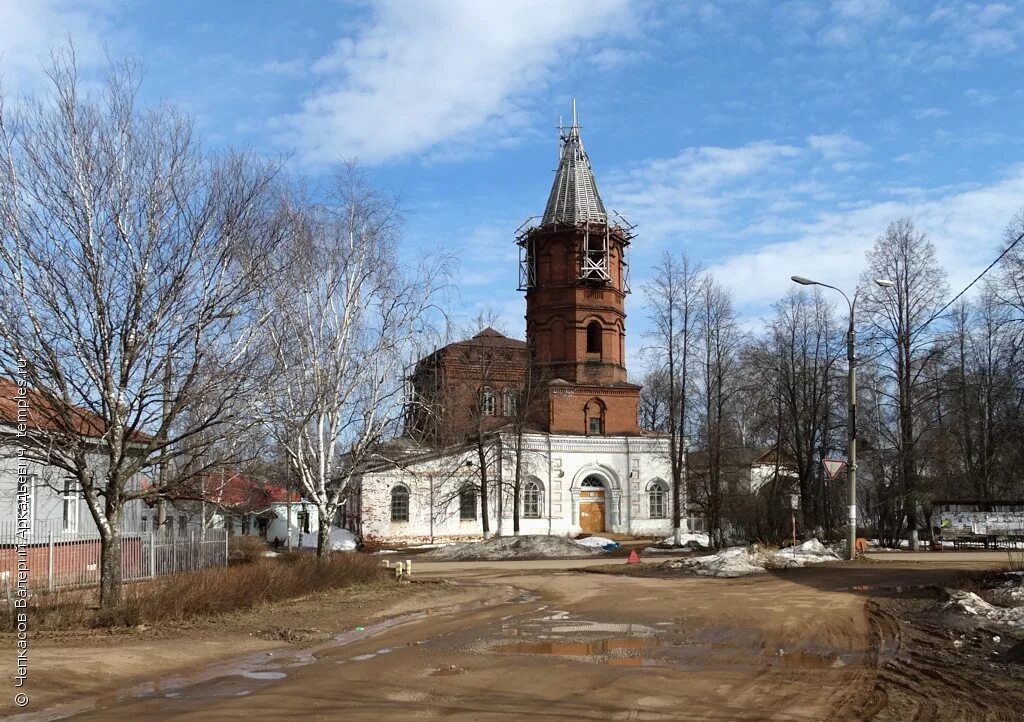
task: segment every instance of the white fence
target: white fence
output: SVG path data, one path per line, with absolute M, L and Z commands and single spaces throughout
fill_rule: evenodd
M 12 584 L 20 573 L 27 573 L 29 589 L 35 591 L 52 591 L 63 588 L 97 585 L 100 579 L 100 536 L 98 532 L 65 532 L 61 523 L 43 523 L 35 525 L 25 533 L 20 533 L 15 523 L 0 523 L 0 578 L 7 572 Z M 134 581 L 172 573 L 226 565 L 228 560 L 227 533 L 225 529 L 212 529 L 175 534 L 129 529 L 122 532 L 121 547 L 123 580 Z

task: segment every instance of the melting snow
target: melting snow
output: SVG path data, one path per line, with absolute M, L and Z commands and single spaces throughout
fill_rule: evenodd
M 608 538 L 597 536 L 592 536 L 581 539 L 574 539 L 575 543 L 591 548 L 602 549 L 612 549 L 618 547 L 618 543 Z
M 979 617 L 995 622 L 1007 624 L 1013 626 L 1024 625 L 1024 607 L 1003 608 L 992 605 L 974 593 L 962 590 L 945 589 L 948 599 L 943 605 L 943 609 L 968 616 Z
M 329 537 L 330 547 L 332 551 L 349 551 L 354 550 L 358 547 L 359 539 L 352 532 L 338 527 L 332 526 L 329 533 Z M 304 548 L 316 548 L 318 544 L 317 533 L 301 534 L 300 546 Z
M 531 558 L 591 557 L 600 555 L 603 550 L 583 545 L 564 537 L 537 535 L 526 535 L 515 537 L 493 537 L 485 541 L 454 544 L 424 553 L 420 558 L 435 560 L 493 560 Z
M 817 540 L 813 539 L 797 546 L 773 552 L 756 546 L 748 547 L 734 547 L 723 550 L 715 554 L 664 563 L 668 568 L 689 570 L 699 575 L 727 578 L 737 577 L 763 573 L 770 569 L 796 567 L 840 559 L 837 554 Z

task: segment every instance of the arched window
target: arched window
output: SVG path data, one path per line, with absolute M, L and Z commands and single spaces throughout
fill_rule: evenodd
M 515 389 L 510 387 L 503 390 L 502 412 L 504 416 L 509 417 L 515 416 L 518 410 L 518 395 Z
M 462 488 L 459 495 L 460 515 L 460 520 L 467 521 L 475 521 L 477 517 L 477 496 L 475 488 L 467 485 Z
M 650 518 L 667 518 L 667 506 L 668 490 L 666 485 L 660 480 L 655 480 L 650 483 L 648 487 L 649 507 L 649 514 Z
M 605 432 L 605 405 L 601 400 L 595 398 L 588 401 L 584 408 L 586 431 L 587 435 L 603 435 Z
M 587 353 L 601 354 L 602 350 L 602 329 L 599 321 L 591 321 L 588 325 L 586 331 L 586 347 Z
M 604 484 L 602 480 L 599 476 L 592 475 L 585 478 L 581 483 L 581 487 L 594 488 L 604 488 Z
M 407 487 L 399 485 L 392 488 L 391 493 L 391 522 L 408 522 L 410 506 L 409 499 L 409 491 Z
M 539 482 L 533 480 L 529 480 L 523 485 L 522 496 L 523 518 L 540 518 L 542 514 L 542 488 Z
M 493 389 L 489 386 L 483 386 L 480 392 L 480 399 L 479 401 L 481 414 L 484 416 L 493 416 L 495 412 L 495 399 Z

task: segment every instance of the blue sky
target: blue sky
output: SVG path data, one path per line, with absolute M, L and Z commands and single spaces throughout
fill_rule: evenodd
M 629 301 L 629 342 L 635 353 L 646 324 L 642 284 L 663 249 L 685 248 L 731 289 L 748 324 L 755 325 L 797 272 L 849 288 L 862 270 L 864 251 L 892 219 L 908 214 L 935 242 L 956 291 L 994 257 L 1008 221 L 1024 204 L 1024 82 L 1024 5 L 1014 2 L 973 3 L 852 0 L 829 2 L 631 2 L 604 0 L 433 2 L 120 2 L 116 0 L 0 0 L 0 70 L 9 93 L 38 89 L 40 59 L 68 33 L 74 38 L 87 73 L 102 71 L 105 53 L 136 56 L 147 65 L 146 96 L 178 103 L 194 114 L 207 143 L 243 145 L 268 154 L 288 153 L 294 170 L 320 176 L 342 158 L 360 158 L 378 184 L 399 194 L 405 211 L 408 252 L 444 246 L 460 257 L 461 314 L 496 310 L 506 331 L 522 336 L 524 302 L 518 292 L 514 231 L 524 219 L 542 211 L 556 162 L 556 124 L 577 96 L 584 137 L 605 202 L 639 226 L 631 257 L 634 294 Z

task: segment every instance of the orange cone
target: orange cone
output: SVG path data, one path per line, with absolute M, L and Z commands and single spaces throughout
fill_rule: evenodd
M 640 559 L 636 549 L 632 549 L 627 560 L 627 564 L 640 564 Z

